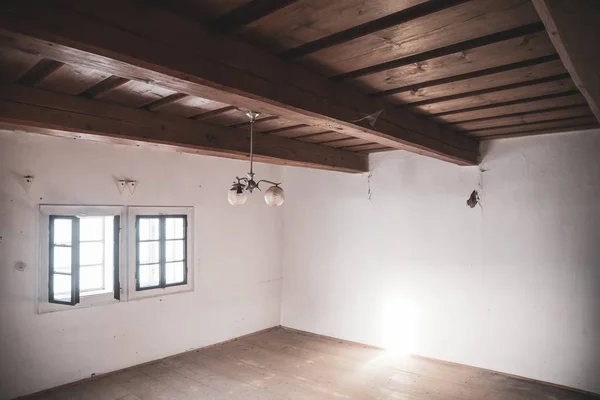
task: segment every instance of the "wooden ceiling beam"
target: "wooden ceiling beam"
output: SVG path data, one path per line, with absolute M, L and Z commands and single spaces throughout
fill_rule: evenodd
M 600 65 L 600 55 L 597 40 L 600 36 L 600 2 L 596 0 L 533 0 L 534 5 L 549 34 L 551 40 L 566 68 L 577 86 L 587 100 L 589 105 L 600 123 L 600 74 L 598 66 Z
M 98 83 L 79 94 L 86 98 L 100 98 L 108 94 L 114 90 L 122 86 L 130 81 L 130 80 L 113 75 Z
M 476 137 L 491 136 L 495 136 L 509 134 L 520 134 L 540 132 L 544 132 L 551 129 L 566 132 L 582 126 L 598 126 L 594 116 L 584 116 L 582 117 L 576 117 L 557 120 L 522 124 L 482 130 L 470 131 L 468 133 Z
M 353 71 L 337 75 L 331 78 L 337 81 L 341 81 L 354 79 L 388 70 L 397 68 L 412 64 L 423 62 L 427 60 L 445 56 L 504 41 L 517 38 L 522 36 L 540 32 L 544 30 L 544 25 L 540 22 L 538 22 L 496 33 L 431 50 L 410 56 L 363 68 Z
M 210 24 L 211 28 L 223 34 L 229 34 L 234 32 L 238 29 L 291 4 L 299 0 L 253 0 L 241 6 L 218 18 Z
M 384 97 L 408 91 L 417 92 L 422 89 L 437 86 L 454 83 L 458 83 L 476 78 L 487 77 L 487 76 L 534 66 L 559 60 L 558 54 L 554 54 L 529 60 L 526 60 L 485 69 L 452 76 L 400 87 L 383 91 L 373 93 L 369 94 L 374 97 Z
M 587 104 L 585 98 L 578 92 L 567 96 L 553 97 L 548 99 L 536 100 L 494 107 L 481 110 L 468 111 L 442 116 L 437 116 L 436 119 L 443 123 L 455 123 L 473 121 L 479 121 L 488 119 L 499 118 L 509 115 L 517 115 L 544 110 L 559 109 L 583 105 Z
M 453 125 L 467 123 L 471 123 L 487 121 L 502 120 L 503 118 L 507 118 L 523 116 L 545 112 L 559 111 L 582 107 L 588 107 L 585 101 L 575 103 L 557 107 L 541 107 L 530 110 L 518 112 L 503 112 L 501 111 L 495 114 L 471 119 L 463 120 L 457 120 L 453 122 L 449 122 L 449 125 Z
M 409 103 L 407 107 L 418 107 L 435 103 L 466 98 L 506 90 L 522 88 L 528 86 L 542 84 L 544 83 L 562 80 L 570 78 L 569 74 L 565 73 L 548 77 L 521 82 L 489 88 L 474 91 L 451 95 L 420 101 Z
M 591 116 L 592 114 L 587 104 L 573 106 L 549 110 L 542 110 L 535 112 L 526 113 L 514 115 L 508 115 L 491 119 L 464 122 L 460 122 L 453 125 L 459 130 L 466 131 L 472 131 L 476 130 L 481 131 L 498 127 L 505 127 L 524 124 L 540 122 L 562 120 L 576 117 Z
M 221 108 L 201 113 L 190 118 L 200 121 L 209 119 L 218 116 L 222 114 L 236 109 L 236 107 L 232 106 L 228 106 Z
M 137 79 L 178 92 L 279 116 L 290 121 L 336 131 L 372 142 L 452 162 L 461 165 L 475 165 L 478 161 L 479 142 L 442 127 L 432 121 L 395 108 L 380 100 L 368 97 L 349 86 L 335 83 L 294 63 L 287 62 L 251 46 L 215 33 L 193 22 L 157 7 L 151 2 L 98 2 L 82 4 L 77 1 L 62 1 L 47 7 L 37 4 L 29 8 L 20 1 L 0 12 L 0 42 L 10 47 L 45 54 L 50 58 L 63 62 L 99 70 L 129 79 Z M 375 121 L 363 118 L 374 113 L 379 116 Z M 160 21 L 161 30 L 156 28 Z
M 46 59 L 42 59 L 38 62 L 22 76 L 19 78 L 18 83 L 24 85 L 33 86 L 43 81 L 43 79 L 47 77 L 56 71 L 64 65 L 63 63 L 52 60 Z
M 181 93 L 175 93 L 159 99 L 151 102 L 142 107 L 151 111 L 157 111 L 171 104 L 175 103 L 184 99 L 188 97 L 188 95 Z
M 436 118 L 454 114 L 459 114 L 483 110 L 488 110 L 508 106 L 534 102 L 557 98 L 560 97 L 571 96 L 576 94 L 579 92 L 576 90 L 568 90 L 570 91 L 561 92 L 554 94 L 544 95 L 509 101 L 502 102 L 498 102 L 490 104 L 479 106 L 467 108 L 452 110 L 444 112 L 439 113 L 434 115 Z
M 498 139 L 518 138 L 523 137 L 539 135 L 557 133 L 563 133 L 568 132 L 579 131 L 596 130 L 600 128 L 599 124 L 588 124 L 585 123 L 581 124 L 577 124 L 569 126 L 566 129 L 565 127 L 550 129 L 540 129 L 531 131 L 523 132 L 511 133 L 499 134 L 487 136 L 478 136 L 479 141 L 484 141 Z
M 249 150 L 249 132 L 226 127 L 214 126 L 186 118 L 176 117 L 119 105 L 17 85 L 7 85 L 0 88 L 0 124 L 51 135 L 138 146 L 164 147 L 186 152 L 241 159 L 247 159 Z M 256 133 L 254 148 L 257 160 L 277 164 L 299 166 L 356 173 L 368 171 L 368 162 L 366 157 L 360 154 L 280 137 Z
M 433 0 L 426 2 L 417 4 L 414 6 L 383 17 L 333 34 L 288 50 L 279 55 L 286 59 L 294 59 L 302 57 L 314 52 L 327 48 L 395 26 L 430 14 L 444 10 L 469 1 L 470 0 Z

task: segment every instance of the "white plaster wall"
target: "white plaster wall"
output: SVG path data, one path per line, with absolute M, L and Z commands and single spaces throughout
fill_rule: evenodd
M 236 337 L 279 324 L 280 308 L 282 211 L 265 206 L 262 196 L 253 196 L 244 207 L 234 208 L 227 203 L 226 194 L 235 175 L 244 174 L 248 165 L 240 161 L 148 150 L 0 131 L 0 302 L 0 399 L 7 399 L 113 370 L 119 369 Z M 195 292 L 96 307 L 39 315 L 35 312 L 37 253 L 36 213 L 38 203 L 55 204 L 105 204 L 195 206 Z M 115 182 L 118 178 L 135 178 L 139 182 L 135 194 L 119 194 Z M 281 167 L 258 165 L 256 173 L 276 180 L 280 177 Z M 35 175 L 35 180 L 28 195 L 22 187 L 21 177 L 28 174 Z M 15 261 L 24 261 L 28 265 L 24 273 L 13 269 Z
M 600 130 L 596 130 L 490 142 L 484 149 L 483 178 L 484 197 L 483 263 L 481 267 L 486 278 L 483 284 L 487 294 L 482 305 L 489 309 L 480 341 L 482 352 L 479 363 L 489 368 L 600 393 L 600 248 L 597 243 L 600 236 L 600 161 L 597 154 L 600 149 Z
M 284 235 L 282 309 L 282 325 L 308 331 L 561 384 L 600 393 L 600 251 L 597 243 L 600 230 L 600 165 L 597 156 L 600 145 L 600 131 L 493 141 L 484 147 L 483 174 L 476 167 L 463 168 L 422 157 L 396 152 L 372 156 L 371 200 L 368 195 L 368 177 L 286 167 L 284 174 L 287 200 L 284 210 Z M 470 209 L 464 204 L 469 195 L 481 182 L 483 208 Z

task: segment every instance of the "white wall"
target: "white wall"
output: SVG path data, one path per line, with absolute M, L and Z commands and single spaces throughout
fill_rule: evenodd
M 481 342 L 489 351 L 482 354 L 481 363 L 495 369 L 600 393 L 600 249 L 598 240 L 600 236 L 600 161 L 597 154 L 600 147 L 600 130 L 491 142 L 485 149 L 483 184 L 485 197 L 482 270 L 486 276 L 484 283 L 487 294 L 484 305 L 489 309 Z
M 284 247 L 282 305 L 282 325 L 294 328 L 533 378 L 600 393 L 600 249 L 597 242 L 600 231 L 600 165 L 596 151 L 600 148 L 600 132 L 586 132 L 497 141 L 486 144 L 482 174 L 477 167 L 464 168 L 400 152 L 376 155 L 372 158 L 371 197 L 369 201 L 367 176 L 289 168 L 284 173 L 287 200 L 284 209 Z M 482 208 L 469 209 L 464 201 L 482 183 Z
M 244 207 L 234 208 L 227 203 L 226 195 L 234 176 L 246 173 L 247 164 L 239 161 L 139 149 L 33 135 L 0 131 L 0 296 L 0 399 L 6 399 L 140 363 L 232 338 L 279 324 L 280 308 L 282 210 L 268 207 L 260 195 L 252 197 Z M 195 292 L 41 315 L 35 312 L 37 249 L 36 213 L 38 203 L 53 204 L 105 204 L 195 206 Z M 118 194 L 115 179 L 134 178 L 139 182 L 135 194 Z M 281 167 L 258 165 L 257 173 L 275 180 L 280 177 Z M 28 195 L 22 187 L 21 177 L 28 174 L 35 175 L 35 180 Z M 15 261 L 23 261 L 28 265 L 24 273 L 13 269 Z
M 246 172 L 245 162 L 138 149 L 0 131 L 0 393 L 1 400 L 203 346 L 280 324 L 280 294 L 282 325 L 351 340 L 409 351 L 428 356 L 600 392 L 600 267 L 600 250 L 596 244 L 600 226 L 600 164 L 595 151 L 600 147 L 600 132 L 564 134 L 490 142 L 485 149 L 484 173 L 401 152 L 374 155 L 372 177 L 295 168 L 259 165 L 257 173 L 285 181 L 286 205 L 280 209 L 265 207 L 261 196 L 253 196 L 243 208 L 232 208 L 226 201 L 226 193 L 233 176 Z M 191 205 L 195 207 L 196 292 L 42 315 L 35 313 L 37 252 L 35 219 L 38 203 L 156 205 Z M 132 177 L 140 182 L 134 195 L 117 193 L 115 179 Z M 466 208 L 466 197 L 482 182 L 483 208 Z M 27 174 L 36 175 L 30 194 L 26 193 L 19 178 Z M 24 273 L 12 268 L 20 260 L 28 263 Z

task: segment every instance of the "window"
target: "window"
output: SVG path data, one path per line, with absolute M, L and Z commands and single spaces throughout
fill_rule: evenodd
M 185 285 L 187 280 L 187 261 L 186 257 L 187 239 L 187 215 L 168 215 L 152 216 L 144 215 L 136 218 L 136 248 L 137 252 L 136 263 L 136 290 L 144 290 L 179 285 Z
M 128 255 L 130 269 L 128 273 L 128 299 L 134 299 L 193 290 L 193 258 L 191 221 L 193 221 L 193 207 L 128 207 L 128 239 L 131 250 Z
M 49 267 L 48 302 L 53 303 L 74 305 L 79 303 L 82 296 L 108 293 L 112 293 L 117 300 L 120 296 L 119 281 L 119 240 L 120 216 L 83 216 L 49 215 Z
M 193 290 L 192 227 L 193 207 L 140 207 L 118 206 L 62 206 L 40 205 L 40 254 L 38 312 L 43 313 L 144 298 Z

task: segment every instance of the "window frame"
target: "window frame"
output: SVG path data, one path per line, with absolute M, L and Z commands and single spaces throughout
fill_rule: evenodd
M 37 268 L 38 274 L 38 300 L 37 309 L 38 313 L 44 313 L 83 308 L 103 304 L 116 304 L 122 299 L 123 285 L 126 278 L 124 264 L 125 258 L 122 250 L 126 248 L 126 234 L 127 230 L 125 226 L 127 212 L 125 206 L 63 205 L 39 205 L 38 231 L 40 235 L 40 254 L 39 258 L 40 268 Z M 110 292 L 80 296 L 78 302 L 74 304 L 75 298 L 71 297 L 71 302 L 50 301 L 50 285 L 53 273 L 51 268 L 51 247 L 50 224 L 51 220 L 71 217 L 78 222 L 77 216 L 119 216 L 119 224 L 113 227 L 115 232 L 119 229 L 118 243 L 115 247 L 113 255 L 115 264 L 118 261 L 118 271 L 114 271 L 113 282 L 113 291 Z M 79 279 L 79 274 L 77 270 L 76 274 L 72 274 L 72 279 Z M 74 284 L 79 288 L 79 281 Z M 72 254 L 73 259 L 78 255 Z
M 188 226 L 187 214 L 164 214 L 160 215 L 136 215 L 135 227 L 136 233 L 135 249 L 136 253 L 135 271 L 136 283 L 136 291 L 150 290 L 175 286 L 186 285 L 188 276 L 187 274 L 188 264 L 187 252 L 188 244 L 187 236 Z M 159 236 L 157 240 L 146 240 L 143 242 L 157 241 L 159 245 L 159 258 L 158 262 L 159 268 L 159 280 L 158 285 L 142 287 L 139 284 L 139 273 L 141 264 L 139 254 L 139 244 L 142 243 L 139 234 L 139 223 L 141 219 L 159 219 Z M 166 258 L 166 244 L 168 240 L 183 240 L 184 244 L 184 256 L 183 260 L 169 261 L 170 262 L 184 262 L 184 280 L 181 282 L 168 284 L 166 281 L 166 265 L 168 262 Z M 184 238 L 166 239 L 166 218 L 184 218 Z M 144 264 L 144 265 L 155 264 L 157 263 Z
M 79 268 L 76 268 L 77 260 L 79 257 L 79 246 L 74 246 L 79 239 L 79 220 L 76 216 L 70 215 L 61 215 L 51 214 L 49 218 L 48 240 L 49 244 L 48 249 L 48 302 L 55 304 L 69 305 L 74 306 L 80 302 L 79 289 Z M 54 291 L 49 289 L 54 286 L 54 279 L 56 274 L 65 275 L 70 276 L 71 282 L 71 294 L 70 301 L 56 300 Z M 70 274 L 55 272 L 54 255 L 56 247 L 69 247 L 71 250 L 71 270 Z M 54 241 L 54 220 L 71 220 L 71 241 L 69 246 L 63 245 L 57 245 Z
M 186 292 L 194 290 L 193 237 L 193 207 L 172 207 L 150 206 L 136 206 L 128 208 L 128 225 L 132 228 L 128 230 L 129 249 L 131 250 L 128 256 L 129 260 L 128 264 L 130 267 L 128 271 L 128 298 L 133 300 L 143 298 Z M 138 267 L 138 232 L 137 225 L 138 217 L 146 218 L 157 217 L 184 217 L 185 221 L 184 254 L 185 252 L 184 279 L 184 283 L 166 284 L 162 285 L 162 275 L 158 286 L 144 288 L 140 288 L 137 281 Z M 165 261 L 161 259 L 158 264 L 162 264 Z

